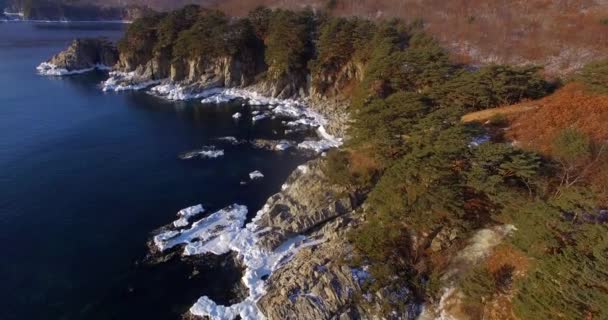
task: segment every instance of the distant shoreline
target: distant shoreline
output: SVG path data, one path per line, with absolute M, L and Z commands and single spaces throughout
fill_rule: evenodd
M 0 22 L 22 22 L 45 23 L 102 23 L 125 24 L 129 24 L 133 22 L 130 20 L 69 20 L 65 19 L 55 20 L 48 20 L 28 19 L 24 19 L 24 14 L 21 12 L 12 12 L 4 11 L 2 14 L 7 17 L 18 17 L 13 19 L 0 19 Z

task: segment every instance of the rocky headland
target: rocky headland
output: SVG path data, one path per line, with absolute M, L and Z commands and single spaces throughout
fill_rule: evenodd
M 160 230 L 150 243 L 151 253 L 161 260 L 166 251 L 184 256 L 234 253 L 244 269 L 243 283 L 247 292 L 243 300 L 230 306 L 218 306 L 208 297 L 201 297 L 189 311 L 188 316 L 218 319 L 256 319 L 260 318 L 277 319 L 414 319 L 422 314 L 425 319 L 453 319 L 444 308 L 455 297 L 451 288 L 460 280 L 457 276 L 448 278 L 443 300 L 423 302 L 416 296 L 412 288 L 404 287 L 397 290 L 373 289 L 368 285 L 374 281 L 365 265 L 353 262 L 353 248 L 347 237 L 349 230 L 366 220 L 367 209 L 363 204 L 364 196 L 332 183 L 324 170 L 325 159 L 320 157 L 301 166 L 291 174 L 279 192 L 269 198 L 250 223 L 246 224 L 248 208 L 235 204 L 193 222 L 203 210 L 188 208 L 178 212 L 179 219 Z M 246 44 L 236 50 L 212 50 L 213 54 L 176 58 L 175 51 L 167 50 L 154 39 L 140 38 L 140 34 L 128 34 L 117 48 L 105 39 L 83 39 L 74 41 L 70 47 L 39 67 L 40 74 L 63 75 L 88 71 L 98 68 L 111 68 L 110 77 L 102 85 L 104 91 L 141 90 L 171 100 L 208 99 L 219 102 L 237 98 L 247 99 L 250 104 L 268 106 L 260 116 L 284 116 L 291 119 L 286 125 L 307 125 L 316 129 L 321 140 L 314 143 L 304 141 L 297 145 L 315 150 L 319 154 L 331 148 L 339 147 L 346 136 L 349 119 L 348 106 L 350 102 L 342 93 L 355 81 L 362 81 L 364 66 L 353 59 L 323 73 L 312 74 L 295 69 L 289 69 L 278 76 L 268 75 L 272 68 L 263 58 L 265 51 L 262 40 L 249 38 L 251 30 L 234 28 L 227 37 L 247 39 Z M 430 250 L 441 254 L 461 270 L 476 263 L 509 232 L 502 229 L 490 230 L 486 237 L 473 235 L 468 248 L 474 251 L 469 258 L 466 249 L 461 254 L 457 245 L 468 242 L 461 233 L 451 229 L 445 229 L 418 240 L 429 244 Z M 387 313 L 384 308 L 387 301 L 405 304 L 405 308 Z M 260 147 L 276 149 L 281 143 L 258 142 Z
M 95 69 L 108 70 L 118 62 L 118 52 L 114 44 L 109 40 L 105 38 L 89 38 L 87 39 L 77 39 L 73 41 L 67 49 L 57 54 L 47 61 L 40 64 L 37 69 L 40 74 L 47 75 L 65 75 L 82 73 L 94 70 Z

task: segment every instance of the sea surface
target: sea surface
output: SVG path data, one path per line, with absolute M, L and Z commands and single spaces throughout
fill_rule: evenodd
M 170 102 L 139 92 L 103 93 L 98 84 L 108 76 L 100 72 L 60 78 L 39 76 L 35 72 L 35 66 L 64 48 L 76 37 L 106 36 L 114 40 L 120 38 L 126 26 L 119 24 L 82 23 L 16 23 L 0 23 L 0 242 L 3 248 L 0 258 L 0 319 L 178 319 L 202 294 L 227 305 L 236 298 L 235 291 L 241 275 L 237 267 L 225 257 L 182 260 L 178 257 L 164 263 L 150 264 L 145 259 L 148 252 L 146 245 L 154 230 L 174 220 L 177 210 L 201 203 L 209 213 L 233 203 L 248 205 L 251 218 L 269 196 L 278 191 L 290 172 L 306 160 L 306 156 L 295 153 L 280 153 L 255 149 L 249 143 L 236 146 L 215 139 L 231 135 L 240 139 L 281 138 L 283 129 L 279 120 L 267 119 L 254 124 L 250 120 L 250 107 L 237 102 L 219 105 L 203 105 L 198 102 Z M 221 158 L 180 160 L 178 154 L 212 144 L 226 152 Z M 241 185 L 255 169 L 265 174 L 264 179 Z M 237 122 L 230 116 L 237 111 L 243 112 L 244 118 Z

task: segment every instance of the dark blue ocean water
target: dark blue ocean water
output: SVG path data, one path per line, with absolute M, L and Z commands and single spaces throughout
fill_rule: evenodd
M 36 65 L 62 49 L 74 38 L 103 35 L 115 39 L 120 37 L 124 26 L 117 24 L 56 24 L 0 23 L 0 242 L 3 248 L 0 254 L 0 319 L 178 319 L 200 295 L 208 295 L 220 302 L 226 303 L 233 298 L 232 290 L 240 275 L 219 259 L 208 261 L 172 261 L 156 265 L 143 264 L 151 231 L 172 221 L 179 209 L 200 203 L 211 211 L 233 203 L 246 204 L 253 215 L 269 196 L 277 191 L 288 175 L 305 157 L 295 154 L 279 154 L 242 145 L 237 147 L 219 143 L 214 138 L 225 136 L 244 138 L 278 138 L 279 121 L 267 120 L 255 125 L 245 119 L 236 123 L 230 116 L 242 108 L 239 103 L 205 107 L 197 102 L 172 103 L 138 92 L 104 93 L 97 87 L 106 75 L 99 73 L 61 78 L 42 77 L 35 74 Z M 218 159 L 179 160 L 177 154 L 211 144 L 225 150 L 225 156 Z M 243 186 L 238 183 L 254 170 L 261 170 L 266 176 L 263 180 Z

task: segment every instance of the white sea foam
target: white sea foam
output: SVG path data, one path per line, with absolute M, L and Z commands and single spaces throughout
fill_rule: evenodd
M 218 149 L 217 149 L 213 146 L 205 146 L 203 148 L 186 152 L 179 155 L 179 158 L 183 160 L 187 160 L 192 159 L 197 157 L 202 158 L 216 158 L 220 157 L 224 155 L 224 150 Z
M 36 67 L 38 74 L 48 76 L 62 76 L 80 74 L 86 73 L 95 70 L 110 70 L 111 68 L 105 65 L 101 64 L 97 64 L 94 66 L 89 68 L 73 70 L 68 70 L 64 68 L 59 67 L 54 64 L 47 62 L 43 62 Z
M 249 290 L 249 294 L 242 302 L 228 306 L 219 305 L 206 296 L 201 297 L 190 309 L 190 313 L 196 316 L 206 316 L 218 320 L 233 319 L 238 316 L 245 320 L 261 319 L 265 318 L 257 307 L 256 301 L 265 294 L 264 278 L 282 266 L 301 249 L 306 247 L 321 244 L 323 240 L 309 240 L 303 236 L 297 236 L 288 240 L 273 251 L 267 251 L 257 245 L 257 236 L 265 231 L 258 228 L 255 223 L 268 211 L 268 205 L 259 211 L 253 221 L 242 228 L 247 214 L 247 207 L 240 205 L 234 204 L 193 223 L 191 228 L 180 231 L 171 230 L 160 234 L 154 237 L 154 243 L 159 250 L 163 251 L 178 245 L 184 245 L 183 254 L 187 256 L 194 255 L 210 254 L 220 255 L 232 251 L 236 253 L 246 269 L 242 279 L 243 283 Z

